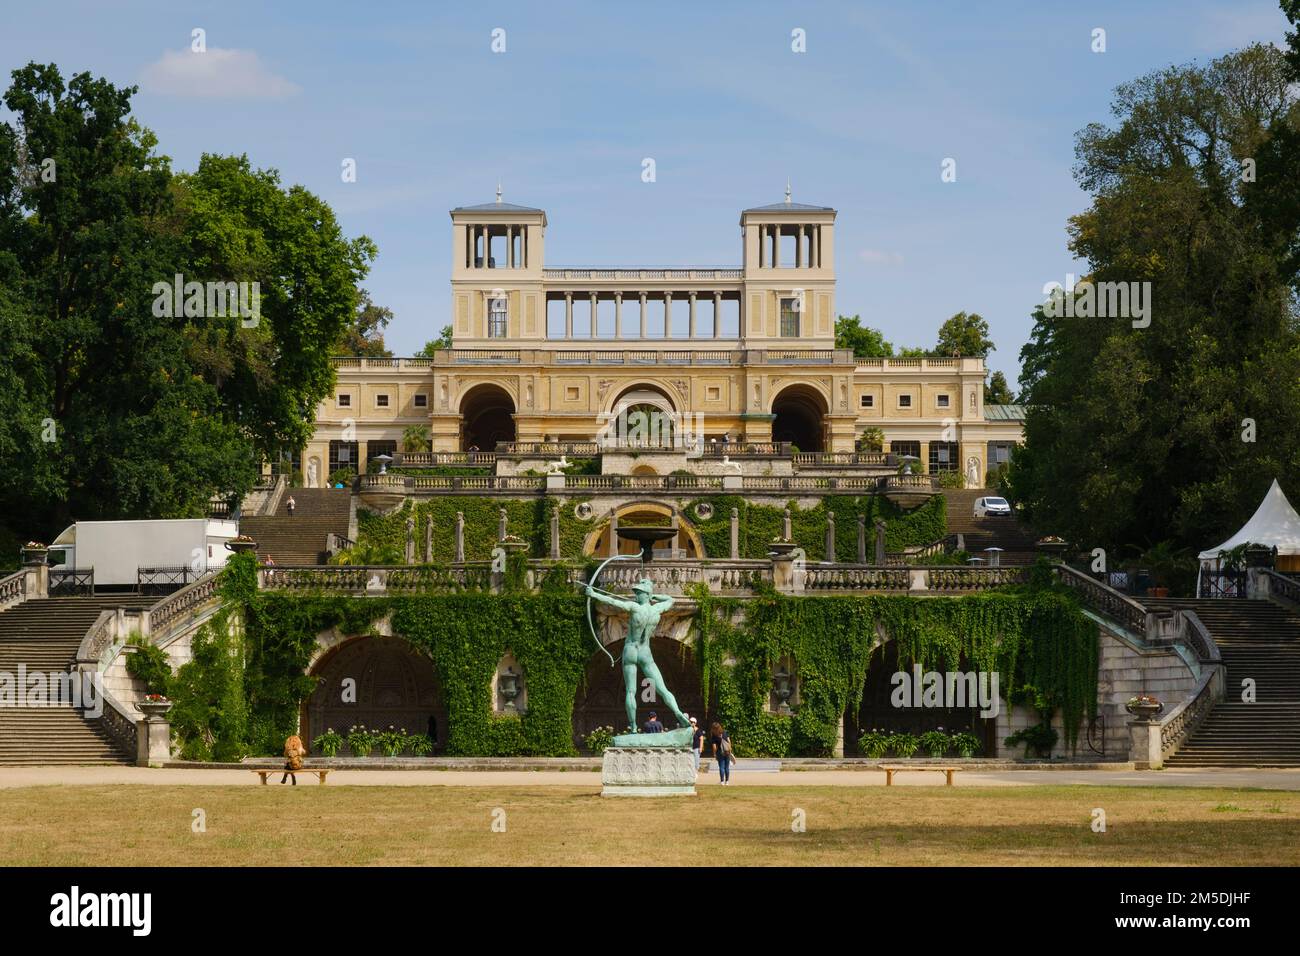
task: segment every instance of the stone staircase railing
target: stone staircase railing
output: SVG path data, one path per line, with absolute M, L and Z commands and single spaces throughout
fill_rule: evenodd
M 27 599 L 27 583 L 28 571 L 20 570 L 0 580 L 0 611 L 20 603 Z
M 1029 569 L 1021 567 L 964 567 L 946 566 L 876 567 L 860 565 L 810 562 L 796 565 L 791 559 L 692 560 L 688 559 L 658 560 L 647 566 L 631 562 L 608 564 L 599 582 L 602 587 L 627 588 L 647 576 L 661 593 L 684 594 L 691 585 L 706 584 L 711 592 L 752 597 L 760 587 L 774 587 L 786 594 L 877 592 L 899 592 L 943 594 L 970 593 L 1026 583 Z M 504 574 L 492 571 L 489 561 L 448 565 L 340 566 L 261 566 L 258 572 L 259 588 L 271 591 L 304 592 L 331 591 L 362 595 L 405 593 L 454 593 L 464 591 L 497 592 L 503 587 Z M 524 585 L 536 589 L 559 574 L 574 587 L 584 582 L 582 570 L 573 564 L 530 558 Z
M 1086 574 L 1064 564 L 1054 566 L 1059 581 L 1072 589 L 1086 607 L 1119 623 L 1130 632 L 1141 637 L 1146 636 L 1148 612 L 1146 608 L 1135 600 L 1098 581 Z

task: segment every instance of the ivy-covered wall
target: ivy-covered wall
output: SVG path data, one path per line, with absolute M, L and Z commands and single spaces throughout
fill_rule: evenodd
M 585 522 L 574 517 L 575 499 L 541 498 L 527 501 L 498 499 L 476 496 L 450 496 L 410 502 L 389 516 L 363 511 L 358 514 L 358 532 L 361 545 L 373 543 L 404 549 L 407 517 L 415 514 L 417 554 L 423 555 L 426 523 L 433 521 L 433 563 L 450 563 L 454 557 L 456 512 L 465 514 L 465 548 L 467 560 L 487 560 L 496 541 L 500 508 L 505 507 L 509 532 L 529 542 L 532 557 L 548 557 L 551 512 L 560 509 L 561 557 L 571 560 L 581 559 L 586 536 L 608 523 L 596 498 L 597 516 Z M 906 512 L 882 496 L 829 496 L 812 508 L 801 508 L 796 501 L 789 502 L 793 538 L 814 561 L 824 556 L 827 512 L 836 513 L 836 558 L 849 563 L 857 560 L 857 515 L 866 515 L 868 556 L 874 554 L 875 520 L 886 520 L 886 549 L 893 551 L 937 541 L 946 534 L 946 504 L 942 495 Z M 698 530 L 708 558 L 725 560 L 730 554 L 730 512 L 738 509 L 740 558 L 766 557 L 769 543 L 782 533 L 783 509 L 778 506 L 753 504 L 740 495 L 713 495 L 677 501 L 689 522 Z M 695 506 L 707 502 L 714 509 L 710 519 L 699 519 Z
M 597 651 L 585 621 L 585 599 L 565 588 L 531 593 L 462 593 L 373 598 L 256 591 L 250 558 L 238 556 L 229 563 L 222 588 L 233 608 L 242 608 L 244 625 L 233 646 L 205 650 L 200 664 L 199 642 L 174 713 L 191 715 L 182 736 L 187 755 L 235 759 L 247 753 L 278 754 L 286 737 L 297 731 L 300 704 L 312 691 L 315 679 L 305 676 L 319 632 L 336 626 L 348 634 L 371 634 L 378 618 L 392 613 L 392 631 L 428 652 L 438 673 L 448 714 L 448 753 L 462 755 L 572 755 L 572 713 L 586 664 Z M 691 648 L 712 719 L 721 719 L 732 732 L 739 755 L 828 755 L 833 749 L 841 716 L 862 693 L 872 649 L 881 631 L 898 640 L 900 661 L 935 669 L 955 669 L 961 659 L 976 669 L 999 672 L 1003 696 L 1032 692 L 1058 714 L 1067 740 L 1096 704 L 1098 631 L 1067 594 L 1041 587 L 948 598 L 895 595 L 788 597 L 771 592 L 749 601 L 716 598 L 701 590 Z M 490 691 L 493 673 L 507 649 L 518 659 L 527 685 L 529 709 L 523 717 L 494 714 Z M 767 713 L 773 665 L 786 656 L 795 662 L 801 704 L 792 717 Z M 232 720 L 212 719 L 229 708 Z

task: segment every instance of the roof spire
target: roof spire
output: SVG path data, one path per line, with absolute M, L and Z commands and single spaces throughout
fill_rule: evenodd
M 790 180 L 787 176 L 787 185 L 785 191 L 785 198 L 784 200 L 786 204 L 790 204 L 792 200 L 791 197 L 791 189 Z
M 496 203 L 500 204 L 502 201 L 502 186 L 499 180 L 496 191 Z

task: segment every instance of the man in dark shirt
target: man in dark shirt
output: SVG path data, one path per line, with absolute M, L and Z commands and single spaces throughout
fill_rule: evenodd
M 693 740 L 692 747 L 694 759 L 695 770 L 698 773 L 701 756 L 703 740 L 705 736 L 705 731 L 699 726 L 696 717 L 690 717 L 690 722 L 693 732 Z
M 651 712 L 648 720 L 643 728 L 645 733 L 659 733 L 664 732 L 664 728 L 661 722 L 658 720 L 657 713 Z

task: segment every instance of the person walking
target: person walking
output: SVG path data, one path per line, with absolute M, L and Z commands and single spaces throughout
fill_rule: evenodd
M 287 515 L 292 516 L 293 515 L 296 507 L 296 503 L 292 495 L 288 499 L 286 503 Z
M 660 733 L 664 732 L 664 727 L 658 718 L 657 713 L 652 711 L 649 715 L 649 718 L 642 729 L 646 733 Z
M 721 785 L 728 785 L 730 777 L 730 768 L 732 761 L 732 747 L 729 735 L 724 728 L 721 723 L 714 721 L 711 726 L 711 734 L 710 741 L 713 755 L 718 763 Z
M 299 735 L 293 735 L 287 739 L 284 747 L 285 765 L 285 772 L 282 777 L 281 784 L 292 777 L 292 783 L 296 786 L 296 771 L 301 770 L 303 765 L 303 758 L 307 752 Z
M 698 775 L 700 765 L 705 731 L 699 726 L 696 717 L 689 717 L 690 724 L 693 732 L 692 748 L 693 752 L 695 770 Z

